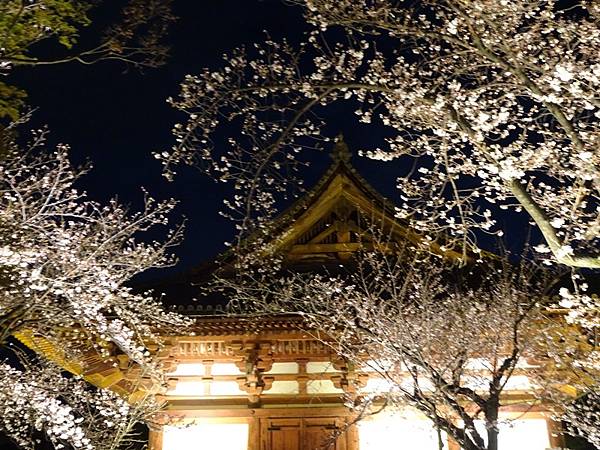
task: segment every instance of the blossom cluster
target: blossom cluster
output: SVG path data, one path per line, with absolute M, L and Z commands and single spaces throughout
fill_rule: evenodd
M 154 373 L 148 343 L 160 343 L 159 333 L 173 327 L 185 326 L 188 321 L 175 313 L 166 311 L 151 292 L 136 293 L 127 284 L 133 276 L 147 269 L 164 266 L 174 262 L 168 250 L 181 239 L 181 227 L 168 231 L 165 241 L 143 242 L 138 234 L 156 226 L 166 226 L 174 201 L 157 202 L 146 195 L 143 211 L 133 213 L 113 199 L 106 205 L 92 201 L 74 185 L 85 169 L 75 169 L 69 161 L 68 146 L 60 145 L 52 151 L 46 150 L 45 131 L 33 132 L 32 142 L 25 148 L 19 148 L 5 133 L 7 153 L 0 162 L 0 275 L 2 279 L 0 294 L 0 344 L 6 349 L 12 335 L 21 333 L 50 342 L 59 353 L 58 357 L 85 366 L 82 350 L 96 352 L 106 361 L 115 361 L 114 356 L 124 354 L 146 372 Z M 132 418 L 126 402 L 109 391 L 87 389 L 85 382 L 63 376 L 57 367 L 46 364 L 14 364 L 12 360 L 0 366 L 0 393 L 1 429 L 23 446 L 32 430 L 42 431 L 54 444 L 67 443 L 76 448 L 107 448 L 109 434 L 100 437 L 101 432 Z M 113 437 L 121 436 L 112 429 Z
M 288 177 L 287 169 L 299 166 L 303 149 L 319 146 L 325 140 L 321 109 L 343 100 L 356 109 L 357 121 L 378 124 L 388 128 L 391 136 L 379 147 L 363 149 L 362 154 L 382 161 L 399 160 L 416 170 L 399 171 L 397 182 L 401 200 L 398 213 L 424 232 L 450 235 L 457 249 L 473 244 L 480 233 L 502 234 L 497 222 L 503 209 L 525 210 L 538 226 L 545 241 L 552 261 L 575 267 L 600 267 L 597 253 L 600 210 L 599 187 L 600 102 L 597 95 L 600 85 L 600 31 L 598 6 L 582 2 L 564 11 L 548 0 L 517 2 L 494 0 L 423 2 L 402 2 L 363 0 L 296 0 L 315 29 L 300 46 L 269 40 L 251 49 L 241 48 L 224 57 L 224 67 L 185 77 L 180 97 L 169 101 L 187 116 L 187 121 L 174 127 L 176 146 L 156 156 L 164 162 L 167 176 L 172 176 L 176 163 L 200 164 L 221 180 L 231 180 L 237 194 L 228 205 L 239 216 L 262 216 L 274 204 L 276 196 L 288 192 L 297 179 Z M 240 130 L 225 143 L 214 144 L 221 126 Z M 336 29 L 328 39 L 328 29 Z
M 158 409 L 158 405 L 150 398 L 143 400 L 143 404 L 133 406 L 116 394 L 106 390 L 97 390 L 81 379 L 63 376 L 58 368 L 40 361 L 35 370 L 21 370 L 4 363 L 0 365 L 0 377 L 3 381 L 0 391 L 0 428 L 10 436 L 23 448 L 37 448 L 36 444 L 43 440 L 51 442 L 57 449 L 68 448 L 87 450 L 112 450 L 118 448 L 123 442 L 121 434 L 131 433 L 134 425 Z
M 126 284 L 136 273 L 173 262 L 167 251 L 180 239 L 180 228 L 172 231 L 164 242 L 146 243 L 135 238 L 137 234 L 154 226 L 167 224 L 167 215 L 174 205 L 173 201 L 157 202 L 147 196 L 144 211 L 131 213 L 114 199 L 106 206 L 89 200 L 73 186 L 81 172 L 70 166 L 67 146 L 60 146 L 53 152 L 42 151 L 43 135 L 38 135 L 34 148 L 27 152 L 13 151 L 0 164 L 0 263 L 5 283 L 0 294 L 0 313 L 5 337 L 25 328 L 51 339 L 58 330 L 70 327 L 76 328 L 99 340 L 111 341 L 134 360 L 142 361 L 145 353 L 140 338 L 150 337 L 163 325 L 183 323 L 179 317 L 163 310 L 161 305 L 148 293 L 133 293 Z
M 600 413 L 598 410 L 598 404 L 600 404 L 600 392 L 596 389 L 588 392 L 578 401 L 571 404 L 566 410 L 562 418 L 567 424 L 568 432 L 575 436 L 582 436 L 591 444 L 600 449 Z

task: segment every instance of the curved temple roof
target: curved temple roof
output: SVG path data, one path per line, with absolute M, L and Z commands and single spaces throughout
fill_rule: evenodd
M 288 267 L 303 271 L 318 271 L 324 268 L 331 269 L 351 263 L 352 255 L 359 251 L 376 248 L 393 251 L 394 246 L 401 246 L 408 242 L 427 246 L 428 250 L 458 261 L 463 255 L 456 250 L 443 250 L 436 241 L 443 241 L 443 236 L 428 240 L 411 229 L 407 222 L 395 217 L 395 205 L 376 191 L 358 172 L 351 163 L 351 152 L 340 134 L 331 151 L 332 163 L 314 186 L 290 206 L 273 222 L 271 230 L 272 240 L 265 246 L 269 251 L 284 254 Z M 231 260 L 232 252 L 225 252 L 213 262 L 205 263 L 182 275 L 164 280 L 150 287 L 165 293 L 167 304 L 178 305 L 182 312 L 201 314 L 218 313 L 223 300 L 213 296 L 208 301 L 194 302 L 199 295 L 198 286 L 207 282 L 215 269 L 226 266 Z

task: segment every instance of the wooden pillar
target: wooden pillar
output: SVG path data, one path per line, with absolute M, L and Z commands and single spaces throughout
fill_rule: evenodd
M 348 442 L 347 450 L 359 450 L 359 435 L 358 426 L 355 424 L 351 424 L 353 425 L 350 425 L 347 431 L 347 444 Z
M 260 431 L 260 419 L 256 417 L 250 418 L 249 425 L 248 448 L 248 450 L 261 450 L 260 445 L 260 440 L 261 436 Z
M 548 417 L 546 420 L 550 445 L 553 448 L 560 448 L 564 447 L 565 443 L 562 426 L 560 422 L 555 421 Z
M 158 429 L 151 429 L 149 432 L 149 437 L 148 450 L 162 450 L 163 446 L 163 434 L 162 427 Z

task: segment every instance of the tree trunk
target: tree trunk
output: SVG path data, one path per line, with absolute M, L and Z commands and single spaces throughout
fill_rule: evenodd
M 498 430 L 496 426 L 493 427 L 488 429 L 487 432 L 488 440 L 487 449 L 490 450 L 497 450 L 498 448 Z
M 485 414 L 486 420 L 487 438 L 487 450 L 498 450 L 498 437 L 499 433 L 498 426 L 499 402 L 498 399 L 494 399 L 489 402 L 486 409 Z

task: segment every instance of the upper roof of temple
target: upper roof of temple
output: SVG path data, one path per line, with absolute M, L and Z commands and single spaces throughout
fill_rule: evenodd
M 380 194 L 361 176 L 351 163 L 351 153 L 341 135 L 337 137 L 331 153 L 332 163 L 316 184 L 275 219 L 272 225 L 272 240 L 266 247 L 285 257 L 286 267 L 302 271 L 319 271 L 324 267 L 330 269 L 350 264 L 355 253 L 361 250 L 368 250 L 378 247 L 391 247 L 408 243 L 415 244 L 425 242 L 424 238 L 409 227 L 408 223 L 395 217 L 395 205 Z M 194 302 L 200 294 L 198 286 L 207 282 L 217 267 L 222 267 L 231 261 L 232 253 L 227 251 L 211 262 L 205 263 L 182 275 L 164 280 L 151 287 L 165 294 L 167 303 L 210 312 L 219 301 L 207 302 Z M 460 253 L 451 250 L 441 251 L 439 243 L 427 242 L 430 251 L 451 258 L 460 258 Z
M 313 188 L 282 213 L 274 224 L 273 245 L 276 251 L 284 254 L 289 263 L 311 262 L 316 263 L 338 262 L 347 260 L 357 251 L 371 248 L 376 245 L 409 242 L 416 244 L 424 241 L 423 237 L 410 228 L 407 222 L 397 218 L 395 212 L 395 205 L 380 194 L 365 180 L 351 164 L 351 154 L 341 135 L 337 137 L 331 154 L 333 162 Z M 460 257 L 459 253 L 450 251 L 442 252 L 436 243 L 430 243 L 430 250 L 452 258 Z

